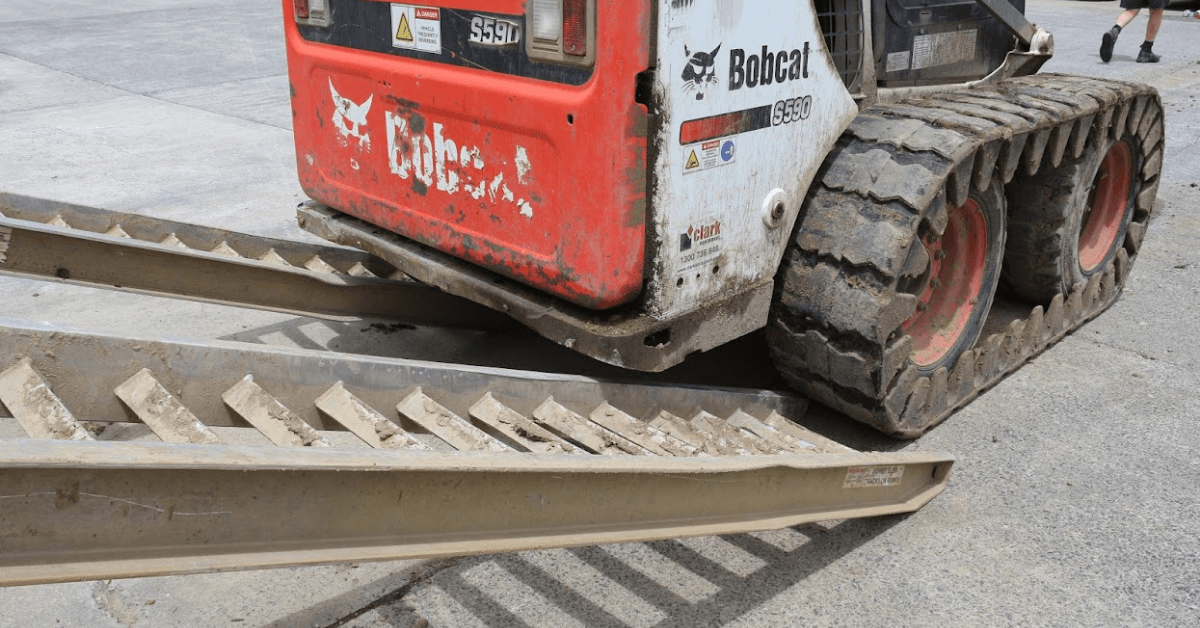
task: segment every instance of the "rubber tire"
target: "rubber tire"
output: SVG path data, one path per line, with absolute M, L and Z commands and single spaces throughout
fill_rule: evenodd
M 976 303 L 956 340 L 951 347 L 935 360 L 927 364 L 916 364 L 911 357 L 905 362 L 916 367 L 920 375 L 929 375 L 941 368 L 952 369 L 961 355 L 975 344 L 983 330 L 1000 281 L 1005 252 L 1006 226 L 1006 199 L 1002 191 L 1004 186 L 994 178 L 988 188 L 983 191 L 972 189 L 969 197 L 980 209 L 985 225 L 986 232 L 984 236 L 987 248 L 984 261 L 983 275 Z M 927 283 L 920 278 L 907 282 L 902 280 L 898 285 L 898 291 L 920 296 Z M 914 355 L 922 340 L 914 337 Z M 922 240 L 913 241 L 913 246 L 924 246 Z M 948 228 L 942 238 L 950 234 Z M 921 231 L 925 231 L 928 227 L 923 225 Z M 914 312 L 913 317 L 917 316 L 920 312 Z M 954 208 L 947 208 L 952 213 Z
M 909 244 L 895 243 L 894 252 L 906 256 L 901 272 L 884 285 L 858 279 L 851 272 L 805 253 L 793 238 L 780 269 L 767 330 L 767 342 L 776 368 L 790 387 L 889 433 L 915 434 L 896 424 L 879 402 L 887 397 L 898 374 L 904 372 L 910 364 L 912 340 L 900 327 L 916 310 L 919 293 L 926 289 L 921 277 L 929 266 L 928 256 L 913 251 L 925 251 L 920 235 L 929 232 L 937 222 L 924 215 Z M 975 310 L 951 351 L 921 372 L 953 367 L 961 355 L 974 345 L 983 328 L 1000 279 L 1005 239 L 1005 200 L 999 180 L 993 180 L 987 189 L 969 193 L 985 214 L 989 255 Z M 885 318 L 854 321 L 852 311 L 861 316 L 881 316 Z M 796 232 L 804 231 L 806 215 L 801 216 Z M 828 324 L 830 318 L 848 323 L 845 327 Z M 813 283 L 832 279 L 834 284 Z M 863 204 L 876 202 L 859 198 Z
M 1091 145 L 1081 157 L 1052 169 L 1044 169 L 1032 176 L 1020 174 L 1005 188 L 1009 203 L 1009 233 L 1003 279 L 1006 286 L 1021 297 L 1035 303 L 1046 304 L 1057 294 L 1067 294 L 1074 286 L 1107 268 L 1124 242 L 1127 229 L 1133 216 L 1135 201 L 1140 190 L 1141 153 L 1139 139 L 1133 135 L 1127 135 L 1116 141 L 1107 140 L 1098 147 Z M 1088 213 L 1090 193 L 1104 158 L 1117 142 L 1127 142 L 1132 159 L 1129 170 L 1128 192 L 1121 221 L 1107 252 L 1099 263 L 1086 272 L 1080 265 L 1079 243 L 1084 217 Z

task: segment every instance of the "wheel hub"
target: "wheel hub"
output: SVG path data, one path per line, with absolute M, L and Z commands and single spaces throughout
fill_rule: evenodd
M 963 335 L 979 302 L 980 293 L 987 267 L 987 222 L 982 210 L 973 198 L 961 206 L 950 208 L 947 225 L 943 235 L 929 234 L 920 241 L 929 254 L 930 266 L 924 289 L 919 296 L 917 310 L 902 326 L 902 330 L 913 338 L 913 348 L 910 360 L 918 366 L 931 366 L 952 351 Z
M 1085 275 L 1095 272 L 1108 258 L 1120 234 L 1127 207 L 1132 178 L 1133 154 L 1128 143 L 1122 141 L 1114 144 L 1104 157 L 1090 191 L 1087 210 L 1081 221 L 1078 251 L 1079 266 Z

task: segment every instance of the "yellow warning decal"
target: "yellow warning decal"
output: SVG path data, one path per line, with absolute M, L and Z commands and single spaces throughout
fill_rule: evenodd
M 396 38 L 402 41 L 411 42 L 413 41 L 413 35 L 406 15 L 402 13 L 400 16 L 399 23 L 396 33 Z
M 700 167 L 700 163 L 697 157 L 695 150 L 692 150 L 689 156 L 686 161 L 685 166 L 685 170 L 695 169 Z

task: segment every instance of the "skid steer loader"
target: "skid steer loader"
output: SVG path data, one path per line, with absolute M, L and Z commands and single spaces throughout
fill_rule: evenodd
M 302 227 L 344 248 L 292 242 L 0 193 L 0 273 L 321 316 L 375 316 L 436 325 L 479 327 L 510 319 L 594 359 L 639 371 L 656 371 L 764 327 L 775 365 L 796 391 L 891 434 L 913 438 L 1116 300 L 1135 259 L 1154 203 L 1162 155 L 1163 115 L 1159 96 L 1148 86 L 1036 72 L 1054 49 L 1049 34 L 1025 21 L 1021 1 L 784 0 L 457 0 L 436 6 L 361 0 L 290 0 L 283 2 L 298 169 L 310 201 L 297 212 Z M 654 385 L 223 342 L 116 336 L 0 317 L 0 585 L 355 560 L 448 555 L 757 530 L 816 520 L 913 511 L 942 491 L 953 459 L 933 453 L 859 453 L 798 426 L 806 400 L 776 392 Z M 141 430 L 134 439 L 112 437 L 114 424 Z
M 624 1 L 562 0 L 459 2 L 440 7 L 359 0 L 296 0 L 286 33 L 300 183 L 317 204 L 301 209 L 300 225 L 332 241 L 367 249 L 418 280 L 507 313 L 544 336 L 596 359 L 635 370 L 658 371 L 765 326 L 772 359 L 789 384 L 809 397 L 893 435 L 915 437 L 1116 299 L 1144 233 L 1157 189 L 1163 133 L 1161 100 L 1149 86 L 1036 72 L 1052 53 L 1052 37 L 1023 19 L 1023 0 Z

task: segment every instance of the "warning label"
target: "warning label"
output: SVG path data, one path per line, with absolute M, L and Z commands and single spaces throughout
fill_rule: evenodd
M 851 467 L 848 471 L 842 488 L 873 488 L 897 486 L 900 484 L 904 470 L 904 466 L 877 466 L 873 467 Z
M 733 163 L 736 159 L 736 144 L 734 138 L 725 138 L 706 141 L 701 143 L 687 145 L 683 146 L 684 168 L 685 174 L 709 169 Z
M 392 40 L 393 47 L 410 49 L 439 54 L 441 53 L 441 31 L 440 12 L 438 8 L 398 4 L 391 4 Z
M 977 28 L 959 31 L 929 34 L 914 37 L 911 63 L 913 70 L 969 61 L 976 58 Z

